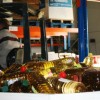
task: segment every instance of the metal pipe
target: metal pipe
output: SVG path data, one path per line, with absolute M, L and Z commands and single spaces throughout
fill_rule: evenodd
M 64 51 L 67 51 L 67 38 L 68 37 L 64 36 Z
M 40 20 L 40 24 L 41 38 L 41 57 L 46 60 L 48 60 L 47 47 L 46 33 L 46 29 L 45 20 L 46 19 L 42 18 Z
M 23 3 L 23 18 L 24 32 L 24 63 L 25 63 L 31 60 L 30 53 L 30 39 L 29 28 L 28 18 L 28 14 L 27 10 L 28 12 L 28 7 L 27 3 Z
M 85 0 L 83 0 L 83 4 L 81 5 L 83 5 L 83 9 L 84 19 L 84 37 L 85 41 L 84 39 L 85 45 L 85 57 L 87 57 L 89 52 L 89 42 L 88 38 L 89 40 L 88 33 L 88 20 L 87 7 L 87 1 Z
M 78 26 L 79 32 L 78 36 L 79 40 L 78 43 L 79 41 L 79 61 L 82 62 L 84 60 L 85 56 L 85 44 L 84 46 L 85 42 L 84 39 L 85 41 L 84 36 L 84 19 L 83 15 L 84 17 L 83 13 L 83 9 L 82 2 L 84 0 L 78 0 L 78 2 L 80 2 L 77 9 L 78 13 Z
M 69 53 L 71 50 L 71 45 L 70 41 L 71 43 L 70 37 L 70 33 L 68 33 L 67 44 L 68 42 L 67 46 L 68 50 Z
M 53 37 L 51 35 L 50 42 L 50 50 L 53 51 L 54 50 L 53 45 Z

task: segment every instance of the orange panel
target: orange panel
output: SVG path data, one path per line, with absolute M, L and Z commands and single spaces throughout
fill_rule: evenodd
M 37 43 L 33 44 L 31 44 L 31 47 L 41 47 L 41 44 Z M 55 43 L 57 44 L 53 44 L 53 46 L 63 46 L 65 44 L 61 44 Z M 51 44 L 47 44 L 48 48 L 50 45 Z
M 57 36 L 66 35 L 69 33 L 67 32 L 72 33 L 78 33 L 78 28 L 46 28 L 46 31 L 47 37 L 53 36 Z M 29 26 L 30 33 L 30 37 L 33 38 L 40 38 L 41 34 L 40 33 L 40 27 L 35 26 L 31 26 L 30 28 Z M 23 34 L 23 27 L 22 26 L 18 26 L 18 31 L 10 31 L 15 34 L 20 38 L 23 38 L 24 37 Z
M 21 27 L 18 27 L 18 31 L 10 31 L 13 33 L 19 37 L 17 38 L 23 38 L 23 27 L 19 26 Z

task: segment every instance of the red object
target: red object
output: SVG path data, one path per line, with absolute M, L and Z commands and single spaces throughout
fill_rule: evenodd
M 76 6 L 79 7 L 81 6 L 81 1 L 80 0 L 76 0 Z
M 60 72 L 59 74 L 59 78 L 66 78 L 67 76 L 68 75 L 64 72 Z
M 73 80 L 75 81 L 79 81 L 79 79 L 77 75 L 73 75 Z
M 27 68 L 25 66 L 21 66 L 20 71 L 21 72 L 26 72 Z

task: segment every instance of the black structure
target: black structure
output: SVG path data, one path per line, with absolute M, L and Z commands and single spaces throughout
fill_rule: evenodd
M 0 17 L 3 18 L 7 18 L 12 16 L 8 14 L 5 13 L 7 12 L 11 12 L 13 14 L 17 14 L 22 16 L 23 17 L 22 24 L 24 27 L 24 31 L 23 29 L 24 33 L 24 63 L 25 63 L 31 60 L 30 53 L 31 53 L 30 50 L 31 52 L 30 47 L 30 41 L 29 26 L 29 22 L 28 17 L 31 16 L 35 16 L 32 12 L 28 11 L 29 5 L 28 7 L 28 3 L 3 3 L 1 0 L 0 5 Z M 45 27 L 45 23 L 44 19 L 41 19 L 40 21 L 41 35 L 41 45 L 42 51 L 41 49 L 42 58 L 47 60 L 47 47 L 46 36 Z M 39 0 L 41 1 L 39 7 L 38 11 L 37 9 L 35 14 L 38 14 L 40 10 L 41 9 L 45 7 L 45 0 Z
M 10 11 L 18 14 L 22 16 L 23 17 L 23 21 L 24 31 L 23 29 L 24 33 L 24 63 L 29 61 L 30 59 L 31 61 L 30 56 L 30 38 L 29 31 L 28 18 L 29 13 L 28 12 L 28 7 L 27 3 L 1 3 L 0 6 L 0 8 L 6 9 L 4 10 L 7 11 L 5 10 Z M 2 15 L 1 15 L 2 17 L 4 16 Z M 6 15 L 5 17 L 7 17 Z
M 24 63 L 30 61 L 31 60 L 30 55 L 30 38 L 29 29 L 28 16 L 28 7 L 26 3 L 24 4 L 23 5 L 23 18 L 24 32 Z
M 42 18 L 40 20 L 40 24 L 41 38 L 41 57 L 46 60 L 48 60 L 47 47 L 46 33 L 46 27 L 45 20 L 46 19 Z

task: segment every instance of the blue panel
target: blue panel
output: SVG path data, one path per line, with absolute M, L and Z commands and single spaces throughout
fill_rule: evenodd
M 72 0 L 49 0 L 49 6 L 54 7 L 72 7 Z

